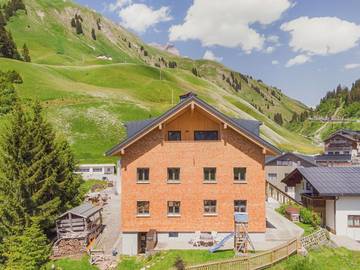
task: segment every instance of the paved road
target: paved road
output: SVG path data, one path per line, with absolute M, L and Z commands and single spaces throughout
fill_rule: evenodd
M 120 225 L 121 216 L 120 213 L 120 195 L 115 195 L 114 188 L 110 188 L 104 191 L 112 198 L 108 202 L 104 207 L 103 214 L 103 223 L 105 224 L 105 228 L 103 232 L 99 237 L 99 241 L 96 246 L 96 249 L 103 249 L 106 255 L 111 255 L 114 248 L 120 251 Z
M 360 243 L 349 237 L 345 236 L 340 236 L 330 233 L 330 238 L 332 242 L 336 244 L 336 246 L 340 247 L 344 247 L 350 250 L 356 251 L 360 251 Z

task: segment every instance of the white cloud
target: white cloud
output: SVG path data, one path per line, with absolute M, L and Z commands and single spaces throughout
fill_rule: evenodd
M 250 26 L 255 23 L 259 23 L 263 25 L 267 25 L 279 19 L 282 13 L 291 6 L 290 0 L 225 0 L 221 1 L 195 0 L 188 11 L 183 24 L 173 25 L 169 30 L 169 37 L 170 41 L 180 40 L 184 41 L 192 39 L 200 40 L 203 46 L 209 46 L 218 45 L 232 48 L 239 47 L 247 53 L 255 49 L 259 50 L 263 48 L 265 37 Z
M 271 64 L 272 63 L 274 65 L 278 65 L 279 63 L 279 61 L 277 60 L 272 60 Z
M 270 53 L 269 54 L 273 52 L 275 49 L 275 47 L 271 46 L 270 46 L 266 48 L 264 52 L 266 53 Z
M 119 10 L 124 7 L 132 3 L 132 0 L 117 0 L 116 2 L 108 4 L 109 5 L 105 5 L 106 9 L 112 12 Z
M 360 68 L 360 63 L 350 63 L 352 64 L 347 64 L 343 67 L 346 69 L 353 69 Z
M 155 10 L 148 6 L 144 4 L 132 4 L 120 10 L 118 14 L 121 19 L 121 24 L 125 27 L 141 33 L 146 31 L 150 27 L 156 25 L 157 23 L 171 20 L 170 11 L 169 7 L 162 7 L 156 10 Z
M 221 57 L 217 57 L 212 51 L 208 50 L 206 50 L 204 54 L 203 59 L 215 61 L 221 62 L 223 58 Z
M 287 67 L 291 67 L 291 66 L 303 64 L 307 62 L 311 61 L 311 57 L 307 55 L 303 54 L 299 55 L 297 55 L 297 56 L 291 59 L 287 62 L 285 66 Z
M 271 35 L 267 37 L 266 40 L 267 41 L 271 43 L 278 44 L 279 42 L 279 36 L 275 35 Z
M 360 37 L 360 26 L 348 21 L 342 20 L 336 17 L 316 17 L 312 18 L 306 17 L 301 17 L 281 25 L 282 30 L 290 33 L 291 37 L 289 45 L 293 51 L 298 52 L 305 53 L 309 55 L 324 55 L 340 53 L 356 46 Z

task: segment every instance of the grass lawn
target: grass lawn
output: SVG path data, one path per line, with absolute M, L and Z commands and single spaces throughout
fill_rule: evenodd
M 108 182 L 107 181 L 91 179 L 89 180 L 87 180 L 82 183 L 79 189 L 80 194 L 86 195 L 85 194 L 90 191 L 93 186 L 98 185 L 99 187 L 99 191 L 105 189 L 107 186 Z
M 305 224 L 301 222 L 295 222 L 295 224 L 304 229 L 304 236 L 306 236 L 316 231 L 317 229 L 310 224 Z
M 53 261 L 52 261 L 47 265 L 45 269 L 50 270 L 53 264 L 56 266 L 55 270 L 98 270 L 98 268 L 94 266 L 93 266 L 89 263 L 89 259 L 86 255 L 80 259 L 79 260 L 66 258 Z
M 149 270 L 163 270 L 172 269 L 174 263 L 178 257 L 182 258 L 186 265 L 190 265 L 203 263 L 211 261 L 227 259 L 234 257 L 234 252 L 231 250 L 227 251 L 223 251 L 212 253 L 206 250 L 173 250 L 161 252 L 153 256 L 147 258 L 133 257 L 123 257 L 117 269 L 120 270 L 126 269 L 127 270 L 138 270 L 143 267 L 150 266 Z
M 323 248 L 315 250 L 310 251 L 308 256 L 305 257 L 298 255 L 293 256 L 286 260 L 285 260 L 271 268 L 271 270 L 351 270 L 360 269 L 360 252 L 356 252 L 350 251 L 344 248 L 331 248 L 323 247 Z

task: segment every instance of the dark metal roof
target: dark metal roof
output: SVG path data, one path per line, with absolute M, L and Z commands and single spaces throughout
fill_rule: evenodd
M 156 120 L 156 118 L 150 118 L 146 120 L 134 121 L 128 122 L 125 124 L 127 131 L 127 137 L 131 137 L 136 134 L 136 133 L 144 128 L 148 125 L 151 124 L 152 121 Z
M 315 156 L 315 161 L 349 161 L 350 163 L 351 159 L 351 155 L 317 155 L 319 156 Z
M 314 166 L 318 166 L 317 165 L 315 162 L 315 157 L 313 156 L 306 155 L 290 152 L 286 152 L 281 155 L 273 157 L 274 156 L 266 156 L 265 159 L 265 165 L 273 161 L 275 161 L 287 155 L 292 155 L 298 158 L 299 159 L 306 161 L 314 165 Z
M 88 203 L 85 203 L 71 209 L 64 213 L 59 217 L 61 217 L 68 214 L 69 213 L 85 218 L 91 217 L 93 215 L 98 212 L 102 210 L 102 207 L 94 206 L 92 204 Z
M 360 131 L 358 130 L 341 129 L 333 133 L 327 138 L 324 140 L 327 141 L 333 137 L 338 135 L 354 141 L 359 141 L 360 139 Z
M 129 144 L 144 132 L 151 130 L 154 127 L 159 124 L 168 117 L 190 104 L 192 101 L 201 107 L 209 111 L 221 119 L 228 124 L 232 125 L 241 132 L 255 140 L 260 144 L 273 151 L 280 154 L 280 150 L 271 144 L 260 137 L 259 134 L 254 133 L 255 129 L 255 123 L 251 123 L 250 120 L 242 120 L 231 118 L 222 113 L 213 107 L 197 97 L 195 94 L 189 94 L 188 97 L 182 100 L 175 106 L 160 116 L 154 119 L 148 119 L 148 121 L 144 123 L 138 123 L 134 122 L 130 124 L 131 128 L 130 136 L 114 147 L 105 153 L 108 156 L 110 156 Z M 261 123 L 257 121 L 251 121 L 253 122 L 257 122 L 257 126 L 259 127 Z
M 348 196 L 360 195 L 360 167 L 310 167 L 306 168 L 300 168 L 296 169 L 318 192 L 320 196 L 343 196 L 350 195 Z
M 254 120 L 249 120 L 236 118 L 232 118 L 233 121 L 236 122 L 239 127 L 242 127 L 246 129 L 252 133 L 258 136 L 259 136 L 260 132 L 260 127 L 262 124 L 261 122 Z

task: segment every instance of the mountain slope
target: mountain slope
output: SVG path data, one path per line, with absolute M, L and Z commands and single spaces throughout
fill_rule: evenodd
M 177 102 L 178 95 L 191 90 L 196 92 L 202 98 L 224 112 L 233 116 L 251 119 L 258 119 L 264 123 L 261 129 L 262 136 L 285 150 L 294 150 L 309 153 L 317 150 L 310 141 L 277 124 L 272 120 L 275 113 L 280 111 L 285 121 L 289 121 L 294 112 L 299 113 L 309 109 L 304 105 L 286 96 L 279 90 L 247 76 L 230 70 L 218 63 L 205 60 L 194 60 L 178 57 L 145 44 L 137 37 L 95 12 L 69 1 L 57 0 L 26 0 L 27 14 L 20 12 L 10 20 L 7 26 L 19 47 L 26 42 L 29 48 L 33 63 L 28 63 L 0 58 L 0 69 L 5 70 L 16 69 L 21 75 L 25 83 L 17 86 L 18 93 L 24 100 L 38 98 L 44 104 L 48 118 L 54 123 L 60 133 L 67 137 L 71 142 L 77 158 L 82 162 L 91 162 L 104 161 L 103 152 L 112 145 L 118 142 L 125 134 L 123 125 L 125 121 L 148 118 L 160 114 Z M 71 20 L 76 14 L 81 16 L 84 35 L 78 35 L 71 25 Z M 91 32 L 94 27 L 96 40 L 92 38 Z M 198 76 L 193 75 L 194 68 Z

